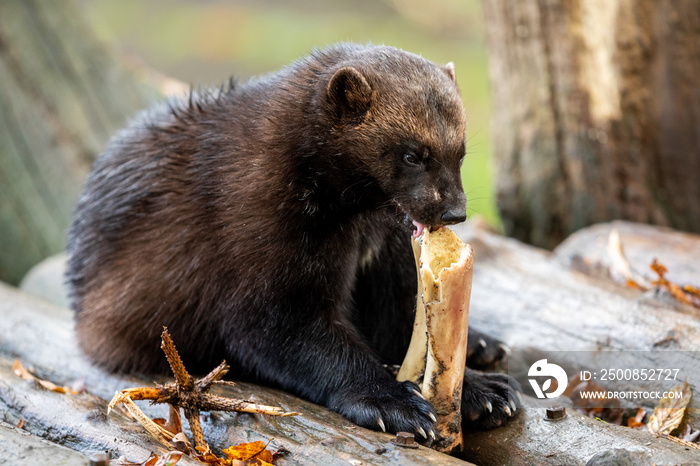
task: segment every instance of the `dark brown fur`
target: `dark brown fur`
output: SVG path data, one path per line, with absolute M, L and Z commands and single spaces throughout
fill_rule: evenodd
M 236 374 L 286 389 L 344 414 L 358 424 L 376 428 L 380 418 L 389 430 L 429 431 L 431 406 L 413 393 L 413 384 L 393 381 L 380 363 L 399 363 L 410 336 L 416 285 L 410 248 L 411 220 L 433 227 L 464 220 L 465 203 L 459 168 L 465 152 L 465 117 L 452 69 L 392 48 L 343 45 L 313 55 L 278 72 L 239 86 L 230 85 L 214 92 L 192 93 L 188 100 L 175 100 L 146 112 L 118 135 L 98 160 L 78 204 L 70 233 L 68 278 L 77 315 L 79 344 L 96 363 L 112 371 L 158 372 L 167 368 L 158 343 L 163 325 L 168 327 L 188 367 L 204 373 L 226 358 Z M 505 376 L 483 376 L 467 383 L 466 410 L 488 428 L 503 421 L 504 414 L 488 415 L 484 409 L 486 400 L 497 408 L 515 399 Z

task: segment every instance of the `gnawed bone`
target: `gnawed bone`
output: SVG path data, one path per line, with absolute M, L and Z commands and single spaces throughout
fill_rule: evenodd
M 432 447 L 448 453 L 462 449 L 461 411 L 461 396 L 466 358 L 469 305 L 472 281 L 473 252 L 470 246 L 464 243 L 449 229 L 443 228 L 433 232 L 426 229 L 420 237 L 412 239 L 418 277 L 418 292 L 416 313 L 412 337 L 408 351 L 397 377 L 399 381 L 409 380 L 417 383 L 421 388 L 422 395 L 432 403 L 438 415 L 436 428 L 442 438 Z

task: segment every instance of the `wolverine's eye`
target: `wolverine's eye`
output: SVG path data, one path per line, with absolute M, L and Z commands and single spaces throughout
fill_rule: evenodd
M 403 155 L 403 159 L 405 163 L 411 166 L 414 166 L 419 165 L 420 162 L 418 158 L 415 154 L 408 152 L 410 153 L 406 153 Z

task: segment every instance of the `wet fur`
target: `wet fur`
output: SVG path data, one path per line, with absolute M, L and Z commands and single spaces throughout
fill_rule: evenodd
M 67 277 L 77 318 L 78 343 L 94 362 L 112 371 L 151 373 L 168 370 L 159 346 L 161 327 L 167 326 L 185 362 L 192 371 L 204 373 L 226 358 L 235 375 L 282 388 L 339 412 L 356 423 L 377 429 L 379 418 L 390 431 L 430 431 L 432 407 L 413 393 L 414 384 L 393 381 L 381 363 L 400 364 L 410 337 L 417 281 L 410 246 L 411 220 L 437 226 L 444 212 L 465 209 L 459 169 L 464 152 L 465 118 L 452 70 L 393 48 L 344 45 L 316 53 L 280 71 L 239 86 L 231 84 L 213 92 L 193 92 L 188 99 L 174 100 L 145 112 L 114 138 L 96 163 L 78 203 L 69 236 Z M 481 427 L 493 427 L 508 418 L 503 412 L 475 414 L 490 400 L 497 409 L 516 397 L 505 381 L 476 373 L 472 381 L 466 380 L 465 416 Z M 420 158 L 420 170 L 402 160 L 406 150 Z

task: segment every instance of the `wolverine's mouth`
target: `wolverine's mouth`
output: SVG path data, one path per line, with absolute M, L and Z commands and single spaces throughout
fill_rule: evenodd
M 439 230 L 446 227 L 444 225 L 440 225 L 430 226 L 413 220 L 412 223 L 416 228 L 413 232 L 413 237 L 416 238 L 420 237 L 425 230 L 432 232 Z
M 425 230 L 433 231 L 439 229 L 445 225 L 431 225 L 422 223 L 414 219 L 412 215 L 402 207 L 402 205 L 398 202 L 396 202 L 397 206 L 403 211 L 404 215 L 404 221 L 406 225 L 410 224 L 414 227 L 413 234 L 414 239 L 420 237 Z
M 416 221 L 417 220 L 413 220 L 412 223 L 416 228 L 413 232 L 413 237 L 415 238 L 420 237 L 425 229 L 430 227 L 426 225 Z

